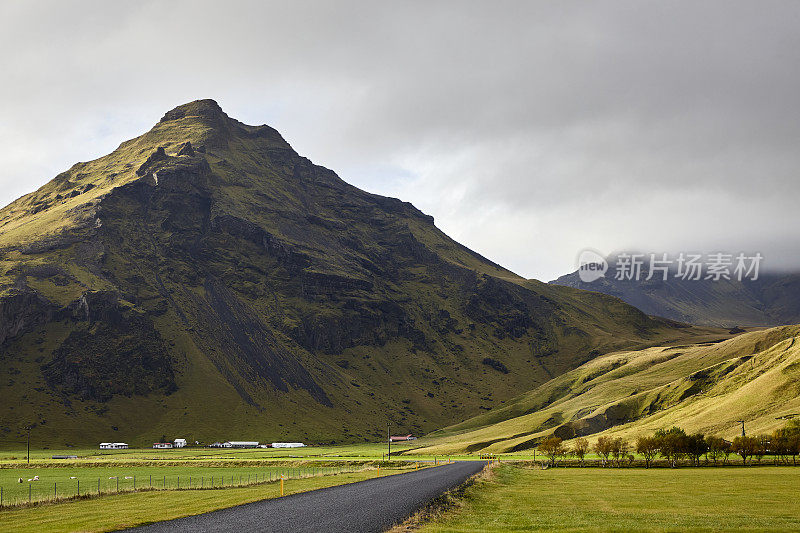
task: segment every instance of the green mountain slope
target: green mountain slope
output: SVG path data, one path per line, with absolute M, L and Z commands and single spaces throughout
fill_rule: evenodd
M 675 425 L 693 432 L 704 432 L 726 437 L 736 436 L 741 430 L 738 420 L 745 420 L 749 432 L 769 432 L 785 423 L 781 417 L 800 413 L 800 326 L 786 326 L 747 333 L 728 340 L 648 348 L 642 350 L 617 352 L 600 357 L 560 376 L 499 408 L 432 434 L 424 453 L 452 453 L 458 451 L 510 452 L 533 448 L 544 436 L 554 434 L 566 440 L 579 436 L 619 435 L 631 438 Z
M 24 425 L 36 424 L 36 437 L 56 445 L 115 440 L 144 444 L 165 434 L 204 440 L 231 438 L 349 441 L 382 436 L 387 420 L 401 431 L 423 433 L 490 408 L 607 351 L 698 333 L 675 323 L 651 318 L 612 297 L 522 279 L 450 239 L 435 227 L 433 219 L 403 201 L 370 194 L 349 185 L 332 172 L 298 155 L 271 126 L 248 126 L 228 117 L 214 101 L 202 99 L 169 111 L 152 130 L 94 161 L 77 164 L 36 191 L 0 210 L 0 442 L 18 442 Z

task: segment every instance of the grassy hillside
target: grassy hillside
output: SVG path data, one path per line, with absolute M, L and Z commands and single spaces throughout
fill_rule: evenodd
M 800 326 L 787 326 L 746 333 L 727 340 L 653 347 L 640 350 L 615 352 L 595 359 L 558 377 L 499 408 L 433 433 L 419 453 L 508 452 L 530 449 L 544 436 L 554 434 L 566 440 L 578 436 L 619 435 L 629 438 L 676 425 L 688 431 L 709 433 L 730 438 L 741 432 L 738 420 L 745 420 L 748 432 L 770 432 L 786 422 L 776 418 L 800 412 Z
M 34 438 L 53 447 L 122 440 L 141 445 L 168 436 L 210 441 L 219 439 L 294 440 L 352 442 L 383 437 L 387 421 L 399 432 L 423 433 L 492 408 L 606 352 L 703 333 L 673 322 L 652 318 L 612 297 L 525 280 L 445 236 L 429 217 L 406 202 L 363 192 L 297 154 L 270 126 L 248 126 L 228 117 L 213 100 L 185 104 L 167 113 L 153 129 L 98 160 L 77 164 L 38 190 L 0 210 L 0 445 L 22 442 L 26 425 L 35 425 Z

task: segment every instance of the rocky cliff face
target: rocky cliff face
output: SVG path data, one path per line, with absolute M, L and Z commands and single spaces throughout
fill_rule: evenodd
M 129 441 L 178 431 L 198 439 L 245 437 L 350 441 L 381 434 L 387 418 L 410 432 L 420 433 L 493 406 L 605 350 L 675 333 L 673 325 L 651 319 L 611 298 L 525 281 L 448 238 L 435 227 L 432 219 L 404 201 L 370 194 L 348 185 L 332 172 L 298 155 L 272 127 L 245 125 L 226 116 L 214 101 L 188 103 L 167 113 L 149 133 L 127 142 L 106 157 L 78 165 L 0 211 L 0 391 L 2 420 L 0 441 L 14 439 L 20 426 L 33 421 L 60 443 L 92 442 L 120 430 Z

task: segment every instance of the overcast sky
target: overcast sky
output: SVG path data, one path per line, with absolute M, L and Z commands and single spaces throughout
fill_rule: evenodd
M 365 190 L 406 200 L 435 217 L 437 226 L 461 242 L 522 275 L 547 280 L 573 270 L 578 253 L 587 246 L 607 253 L 616 250 L 762 252 L 766 268 L 800 268 L 800 2 L 668 2 L 340 2 L 202 2 L 47 2 L 4 0 L 0 5 L 0 200 L 3 205 L 47 182 L 75 162 L 95 159 L 150 128 L 168 109 L 197 98 L 215 98 L 229 115 L 250 124 L 272 124 L 301 153 Z

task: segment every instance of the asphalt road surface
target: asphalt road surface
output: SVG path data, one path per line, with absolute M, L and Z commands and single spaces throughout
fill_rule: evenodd
M 484 467 L 484 461 L 461 462 L 337 486 L 242 505 L 199 515 L 161 522 L 129 530 L 139 533 L 159 533 L 193 531 L 202 532 L 325 532 L 340 532 L 363 533 L 384 531 L 406 519 L 434 498 L 459 485 Z

